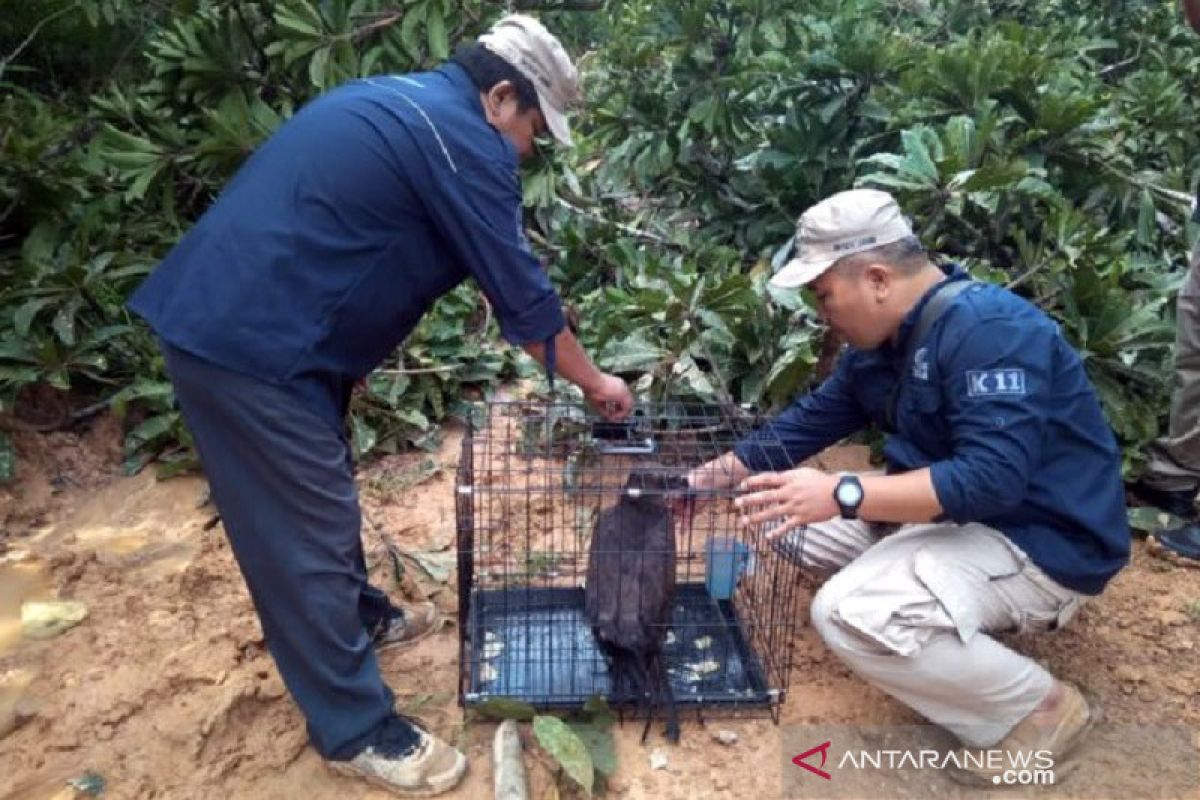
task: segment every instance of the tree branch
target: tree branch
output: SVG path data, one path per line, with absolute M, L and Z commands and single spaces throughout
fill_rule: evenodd
M 259 57 L 262 73 L 265 79 L 270 67 L 270 60 L 261 44 L 255 35 L 251 26 L 246 18 L 242 5 L 241 0 L 235 0 L 233 7 L 241 27 L 247 38 Z
M 574 205 L 560 197 L 555 197 L 555 203 L 579 215 L 597 222 L 613 225 L 623 232 L 634 237 L 672 248 L 683 249 L 680 245 L 662 236 L 636 228 L 632 226 L 609 219 L 599 214 Z
M 44 26 L 65 15 L 77 9 L 81 4 L 77 1 L 66 7 L 60 9 L 37 22 L 24 40 L 9 54 L 0 60 L 0 79 L 2 79 L 8 65 L 22 53 L 32 42 Z
M 406 10 L 398 10 L 380 16 L 372 22 L 354 29 L 347 36 L 352 42 L 356 42 L 360 41 L 376 31 L 382 29 L 389 27 L 401 21 L 406 14 Z

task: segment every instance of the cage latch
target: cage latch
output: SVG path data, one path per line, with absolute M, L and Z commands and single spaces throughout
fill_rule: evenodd
M 596 445 L 596 451 L 602 454 L 619 454 L 642 455 L 657 453 L 657 443 L 646 428 L 637 421 L 628 420 L 620 422 L 593 422 L 592 427 L 592 435 Z

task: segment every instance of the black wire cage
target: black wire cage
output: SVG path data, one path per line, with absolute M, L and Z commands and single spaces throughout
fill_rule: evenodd
M 694 514 L 679 513 L 678 503 L 667 505 L 666 490 L 629 485 L 633 470 L 683 475 L 689 469 L 723 455 L 760 421 L 747 409 L 671 404 L 640 406 L 629 421 L 606 424 L 577 403 L 489 402 L 471 422 L 463 446 L 457 476 L 458 587 L 460 611 L 460 702 L 469 707 L 500 697 L 519 699 L 538 708 L 579 708 L 590 697 L 603 696 L 614 707 L 637 704 L 638 697 L 622 696 L 584 609 L 589 549 L 598 518 L 626 497 L 646 492 L 664 492 L 664 507 L 672 508 L 674 591 L 668 621 L 661 634 L 661 657 L 676 707 L 767 711 L 776 721 L 789 684 L 800 569 L 769 541 L 766 526 L 746 529 L 732 503 L 736 488 L 706 491 L 696 498 Z M 773 463 L 787 463 L 779 441 L 759 435 L 756 445 Z

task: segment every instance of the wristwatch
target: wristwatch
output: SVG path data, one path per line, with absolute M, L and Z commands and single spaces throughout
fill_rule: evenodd
M 845 474 L 840 477 L 835 487 L 833 494 L 839 508 L 842 519 L 857 519 L 858 511 L 864 497 L 863 487 L 858 477 L 852 474 Z

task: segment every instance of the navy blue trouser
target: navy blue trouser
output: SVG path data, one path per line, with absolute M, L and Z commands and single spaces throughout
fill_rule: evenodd
M 361 518 L 348 441 L 292 389 L 227 370 L 163 343 L 167 367 L 184 417 L 191 432 L 228 537 L 260 619 L 268 647 L 287 686 L 307 720 L 310 739 L 322 757 L 347 760 L 375 741 L 387 721 L 393 721 L 393 695 L 382 679 L 369 633 L 381 622 L 400 613 L 380 590 L 368 585 L 360 533 Z

